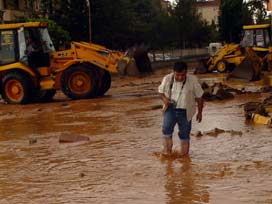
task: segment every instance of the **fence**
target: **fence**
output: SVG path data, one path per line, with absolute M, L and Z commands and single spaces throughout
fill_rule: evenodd
M 209 56 L 209 52 L 208 48 L 196 48 L 192 49 L 182 49 L 168 50 L 154 51 L 150 51 L 148 55 L 152 63 L 153 62 L 159 62 L 170 61 L 174 60 L 181 59 L 199 58 Z

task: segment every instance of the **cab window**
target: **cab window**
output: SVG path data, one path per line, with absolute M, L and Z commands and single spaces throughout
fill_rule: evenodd
M 256 46 L 259 47 L 264 47 L 265 46 L 264 37 L 263 30 L 256 30 Z
M 254 46 L 254 34 L 253 30 L 245 30 L 243 40 L 242 39 L 241 44 L 243 47 L 247 47 Z
M 269 47 L 270 43 L 271 38 L 270 40 L 270 34 L 269 30 L 264 30 L 264 39 L 265 47 Z
M 42 43 L 43 49 L 44 52 L 47 53 L 54 52 L 55 50 L 53 43 L 48 32 L 47 28 L 41 28 L 40 31 Z
M 245 47 L 268 47 L 270 43 L 269 32 L 268 30 L 264 29 L 257 29 L 255 30 L 245 30 L 243 40 L 241 41 L 241 45 Z
M 14 30 L 7 30 L 9 31 L 2 30 L 4 31 L 0 31 L 0 64 L 2 65 L 11 63 L 16 62 L 16 42 L 15 44 L 16 31 Z

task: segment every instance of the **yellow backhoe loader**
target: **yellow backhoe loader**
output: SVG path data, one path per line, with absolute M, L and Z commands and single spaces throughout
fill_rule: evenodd
M 47 27 L 47 23 L 41 22 L 26 22 L 28 23 L 5 24 L 0 25 L 0 78 L 1 82 L 0 87 L 2 97 L 6 103 L 17 104 L 24 104 L 36 101 L 48 101 L 52 99 L 58 89 L 61 89 L 64 94 L 72 99 L 80 99 L 91 98 L 103 95 L 107 92 L 111 85 L 111 77 L 110 73 L 119 73 L 123 74 L 130 73 L 137 74 L 137 68 L 133 59 L 118 51 L 113 51 L 96 44 L 84 42 L 71 42 L 71 48 L 67 50 L 56 51 L 48 33 Z
M 267 69 L 267 58 L 269 51 L 269 47 L 271 43 L 271 24 L 262 24 L 260 25 L 249 25 L 243 26 L 244 34 L 242 41 L 238 44 L 227 44 L 222 47 L 215 55 L 210 57 L 204 64 L 206 71 L 210 72 L 216 70 L 221 73 L 226 72 L 232 72 L 231 75 L 239 78 L 243 78 L 247 80 L 255 80 L 259 78 L 261 69 Z
M 244 56 L 241 51 L 240 46 L 237 44 L 226 44 L 219 50 L 218 51 L 215 55 L 210 57 L 205 64 L 205 66 L 208 72 L 210 72 L 216 70 L 221 73 L 228 72 L 226 71 L 231 71 L 235 66 L 239 65 L 244 58 Z

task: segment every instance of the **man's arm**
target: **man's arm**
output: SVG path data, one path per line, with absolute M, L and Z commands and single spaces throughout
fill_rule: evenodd
M 170 103 L 170 99 L 166 97 L 163 93 L 159 93 L 160 97 L 163 102 L 162 112 L 165 112 L 167 109 Z
M 198 112 L 196 118 L 197 121 L 200 122 L 202 121 L 202 114 L 204 103 L 203 99 L 201 98 L 196 98 L 196 100 L 198 108 Z
M 170 100 L 167 96 L 166 98 L 165 92 L 166 94 L 166 89 L 165 91 L 167 84 L 166 86 L 167 82 L 167 76 L 165 76 L 162 81 L 159 87 L 158 88 L 159 95 L 162 101 L 163 101 L 163 105 L 164 107 L 168 107 L 168 106 L 170 102 Z
M 160 97 L 163 102 L 164 105 L 167 106 L 168 106 L 170 102 L 169 98 L 166 97 L 163 93 L 159 93 Z

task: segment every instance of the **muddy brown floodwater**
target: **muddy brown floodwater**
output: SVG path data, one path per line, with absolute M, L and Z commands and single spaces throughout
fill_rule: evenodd
M 22 105 L 10 105 L 0 104 L 0 204 L 70 204 L 80 203 L 115 204 L 120 203 L 139 204 L 222 203 L 272 203 L 272 129 L 262 125 L 256 126 L 245 122 L 242 104 L 251 101 L 260 101 L 268 95 L 262 94 L 250 94 L 238 95 L 233 100 L 207 102 L 205 105 L 203 123 L 197 124 L 194 118 L 192 133 L 199 131 L 203 132 L 218 128 L 225 130 L 241 131 L 242 134 L 231 134 L 227 131 L 216 136 L 204 135 L 200 137 L 192 136 L 190 158 L 162 158 L 158 156 L 161 146 L 161 111 L 152 107 L 161 104 L 156 92 L 163 75 L 170 70 L 160 69 L 153 75 L 140 78 L 125 77 L 125 78 L 114 77 L 112 87 L 106 96 L 97 99 L 70 101 L 60 93 L 56 94 L 54 103 Z M 91 140 L 72 143 L 59 143 L 59 135 L 70 135 L 87 136 Z M 223 80 L 222 75 L 211 74 L 200 76 L 200 80 L 210 83 Z M 256 89 L 260 84 L 247 84 L 246 89 Z M 176 136 L 174 149 L 178 150 L 178 140 Z M 241 87 L 245 85 L 233 82 L 232 86 Z

